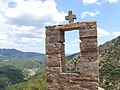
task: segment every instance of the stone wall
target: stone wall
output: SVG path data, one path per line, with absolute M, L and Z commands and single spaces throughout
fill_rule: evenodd
M 62 25 L 48 26 L 46 28 L 46 90 L 98 90 L 99 71 L 98 51 L 97 48 L 97 28 L 96 21 L 89 21 L 87 22 L 83 22 L 71 23 Z M 72 72 L 70 73 L 66 72 L 65 63 L 65 57 L 64 46 L 65 48 L 64 41 L 65 43 L 64 35 L 65 31 L 69 31 L 71 30 L 79 30 L 80 32 L 80 39 L 82 42 L 80 43 L 81 59 L 79 64 L 78 67 L 80 70 L 80 71 L 72 73 Z

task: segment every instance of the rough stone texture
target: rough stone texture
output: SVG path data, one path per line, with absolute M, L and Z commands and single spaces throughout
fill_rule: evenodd
M 46 28 L 46 90 L 98 90 L 99 72 L 99 63 L 98 59 L 97 40 L 97 28 L 96 21 L 90 21 L 86 22 L 82 22 L 72 23 L 62 25 L 48 26 Z M 65 65 L 65 61 L 64 42 L 65 42 L 64 35 L 65 31 L 69 31 L 72 30 L 79 30 L 80 32 L 80 39 L 82 42 L 80 43 L 81 57 L 80 64 L 79 62 L 78 68 L 80 69 L 79 71 L 75 73 L 71 72 L 71 73 L 66 72 Z
M 69 22 L 69 23 L 74 22 L 74 19 L 76 19 L 76 15 L 73 15 L 71 10 L 70 12 L 69 10 L 68 15 L 69 16 L 65 16 L 65 19 L 70 21 Z

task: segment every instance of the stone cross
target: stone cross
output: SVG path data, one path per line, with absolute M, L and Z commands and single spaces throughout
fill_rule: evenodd
M 68 14 L 69 15 L 64 17 L 66 18 L 64 19 L 69 20 L 69 23 L 74 22 L 74 19 L 76 19 L 76 15 L 72 14 L 72 11 L 69 11 Z

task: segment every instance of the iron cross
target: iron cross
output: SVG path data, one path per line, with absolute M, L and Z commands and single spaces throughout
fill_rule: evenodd
M 69 20 L 69 23 L 74 22 L 74 19 L 76 19 L 76 15 L 72 14 L 72 11 L 69 11 L 68 14 L 69 15 L 64 17 L 66 18 L 64 19 Z

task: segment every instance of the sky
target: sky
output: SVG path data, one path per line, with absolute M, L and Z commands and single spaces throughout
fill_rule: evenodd
M 92 20 L 96 20 L 97 22 L 98 43 L 98 45 L 102 44 L 118 36 L 120 36 L 120 0 L 0 0 L 0 48 L 4 48 L 11 49 L 15 48 L 16 49 L 27 52 L 34 52 L 45 53 L 45 26 L 49 26 L 68 23 L 69 22 L 65 20 L 65 16 L 67 16 L 69 11 L 73 10 L 73 14 L 75 14 L 77 18 L 74 22 L 80 22 Z M 75 31 L 69 31 L 65 32 L 65 52 L 70 54 L 75 53 L 80 51 L 79 48 L 79 41 L 80 43 L 79 37 L 79 33 L 76 29 Z

